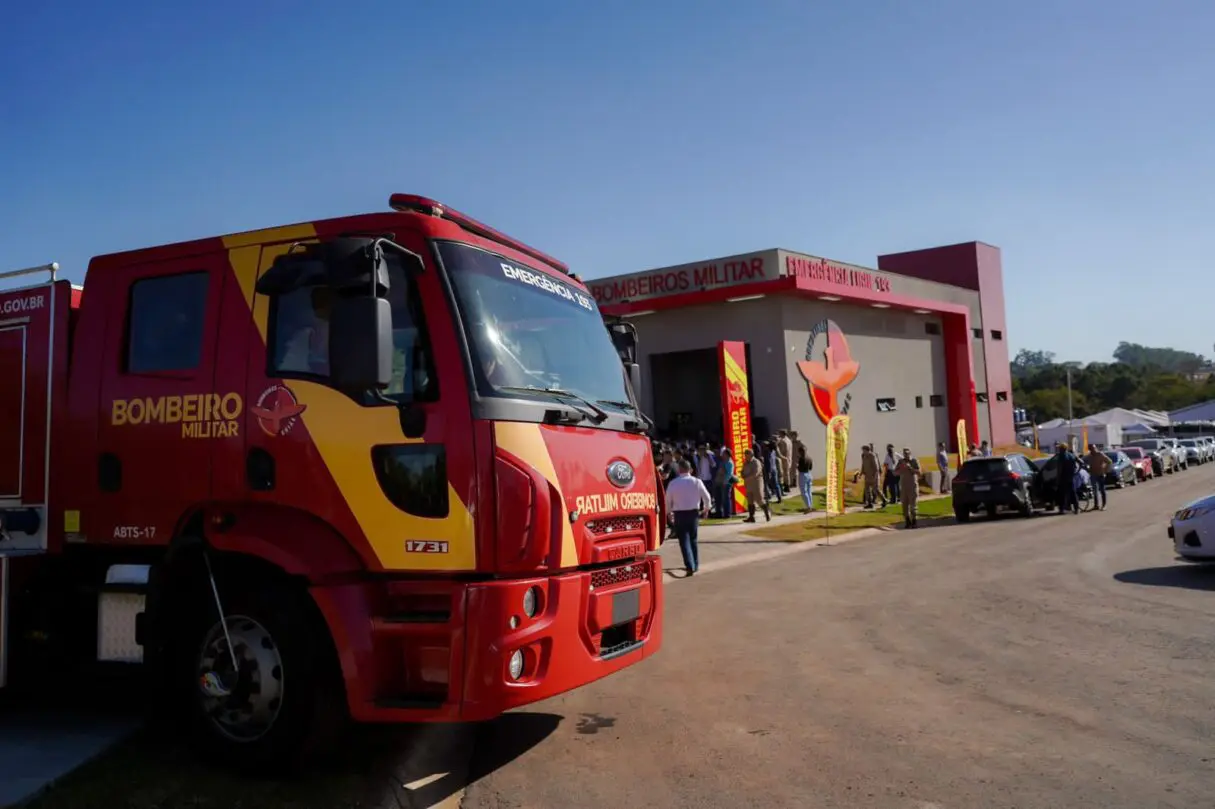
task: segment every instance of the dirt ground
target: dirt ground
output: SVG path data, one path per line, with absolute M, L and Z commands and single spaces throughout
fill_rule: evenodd
M 1194 807 L 1215 805 L 1215 665 L 1215 570 L 1176 563 L 1165 533 L 1166 517 L 1179 505 L 1213 489 L 1215 465 L 1114 493 L 1107 512 L 984 522 L 867 539 L 704 575 L 668 587 L 667 635 L 662 653 L 642 667 L 533 708 L 533 715 L 549 716 L 556 727 L 545 739 L 469 787 L 463 805 L 475 809 L 510 807 L 865 807 L 890 808 L 1063 807 Z

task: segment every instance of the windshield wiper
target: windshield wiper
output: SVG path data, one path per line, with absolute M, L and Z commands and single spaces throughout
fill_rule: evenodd
M 609 414 L 595 403 L 573 392 L 558 388 L 552 387 L 524 386 L 507 386 L 499 389 L 509 391 L 536 393 L 543 393 L 571 399 L 575 402 L 584 406 L 590 413 L 586 412 L 579 408 L 581 412 L 596 423 L 601 423 L 609 418 Z
M 640 409 L 637 405 L 630 401 L 596 400 L 599 404 L 605 404 L 631 410 L 638 416 L 649 429 L 652 429 L 654 425 L 653 421 L 645 414 Z

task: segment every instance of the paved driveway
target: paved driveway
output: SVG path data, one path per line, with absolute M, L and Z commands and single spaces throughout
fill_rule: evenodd
M 1075 516 L 1046 516 L 885 533 L 830 548 L 816 548 L 669 583 L 666 646 L 652 662 L 532 709 L 556 725 L 546 738 L 468 788 L 465 807 L 902 807 L 1101 807 L 1195 807 L 1215 804 L 1215 643 L 1215 570 L 1175 563 L 1164 530 L 1166 516 L 1184 501 L 1215 488 L 1215 474 L 1200 467 L 1175 477 L 1111 494 L 1109 511 Z M 493 755 L 495 740 L 486 738 L 478 754 Z

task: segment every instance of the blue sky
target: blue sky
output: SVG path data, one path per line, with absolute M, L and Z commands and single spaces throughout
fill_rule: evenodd
M 9 10 L 0 54 L 0 263 L 10 268 L 56 260 L 78 281 L 93 254 L 384 207 L 393 190 L 432 195 L 565 260 L 588 278 L 775 246 L 872 266 L 876 254 L 976 239 L 1002 247 L 1011 346 L 1049 349 L 1070 360 L 1107 360 L 1119 339 L 1212 354 L 1215 238 L 1215 108 L 1210 102 L 1215 66 L 1215 2 L 974 2 L 960 0 L 823 2 L 502 2 L 316 4 L 314 12 L 287 2 L 175 4 L 123 1 L 95 4 L 49 1 Z

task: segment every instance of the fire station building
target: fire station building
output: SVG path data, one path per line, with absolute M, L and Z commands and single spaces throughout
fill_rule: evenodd
M 984 243 L 972 242 L 878 257 L 876 270 L 780 249 L 774 249 L 588 281 L 603 313 L 627 318 L 638 330 L 643 404 L 663 435 L 723 437 L 722 342 L 742 343 L 753 432 L 764 436 L 784 427 L 797 430 L 822 470 L 826 421 L 839 412 L 851 416 L 850 447 L 866 444 L 908 446 L 919 455 L 932 454 L 939 440 L 956 452 L 956 421 L 964 419 L 969 442 L 990 441 L 995 446 L 1015 443 L 1000 250 Z

